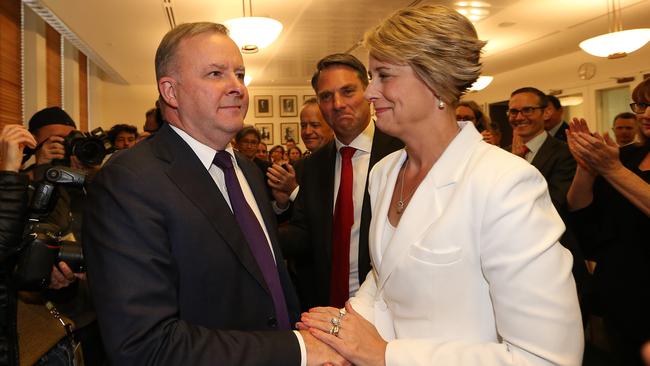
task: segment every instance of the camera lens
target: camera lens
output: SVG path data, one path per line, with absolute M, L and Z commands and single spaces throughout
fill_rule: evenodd
M 105 156 L 105 151 L 102 141 L 92 138 L 88 138 L 77 142 L 73 149 L 73 154 L 83 163 L 89 165 L 96 165 L 100 164 Z

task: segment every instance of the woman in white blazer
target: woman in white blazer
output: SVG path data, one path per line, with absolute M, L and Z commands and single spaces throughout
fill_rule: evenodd
M 583 334 L 570 253 L 557 242 L 566 228 L 551 202 L 544 177 L 524 160 L 484 141 L 472 124 L 455 121 L 455 107 L 461 95 L 477 78 L 480 72 L 479 55 L 485 42 L 478 40 L 474 27 L 465 17 L 445 6 L 423 5 L 398 11 L 366 35 L 364 43 L 370 51 L 370 83 L 365 96 L 375 105 L 377 128 L 402 140 L 407 148 L 389 155 L 374 167 L 370 175 L 369 188 L 373 214 L 370 230 L 370 251 L 374 268 L 355 297 L 348 302 L 345 309 L 317 308 L 304 314 L 300 325 L 335 349 L 355 365 L 580 365 L 583 351 Z

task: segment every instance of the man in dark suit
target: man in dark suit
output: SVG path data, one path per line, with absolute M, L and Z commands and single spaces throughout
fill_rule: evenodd
M 570 152 L 566 143 L 551 136 L 544 128 L 544 122 L 553 111 L 553 108 L 548 108 L 549 104 L 548 96 L 536 88 L 525 87 L 516 90 L 511 94 L 508 112 L 509 122 L 513 130 L 513 144 L 511 148 L 512 152 L 524 158 L 539 170 L 546 180 L 552 203 L 567 224 L 567 193 L 576 170 L 576 162 Z M 563 245 L 571 251 L 574 260 L 573 273 L 580 290 L 587 275 L 583 254 L 571 229 L 568 225 L 567 230 L 560 240 Z
M 385 156 L 403 146 L 400 141 L 379 131 L 371 120 L 369 103 L 363 96 L 368 83 L 366 67 L 357 59 L 350 54 L 332 54 L 319 61 L 312 82 L 322 114 L 334 132 L 336 138 L 314 152 L 304 160 L 299 179 L 301 185 L 294 204 L 292 218 L 287 226 L 281 229 L 281 242 L 284 253 L 294 261 L 296 273 L 296 283 L 303 310 L 318 305 L 342 306 L 346 299 L 357 291 L 370 269 L 368 246 L 368 231 L 371 215 L 371 210 L 367 188 L 367 175 L 373 165 Z M 349 183 L 351 208 L 347 227 L 338 220 L 347 215 L 342 200 L 345 182 Z M 346 158 L 350 163 L 351 182 L 346 179 Z M 343 158 L 344 150 L 350 151 L 351 155 Z M 276 197 L 280 203 L 284 200 L 280 197 Z
M 560 140 L 565 142 L 567 141 L 566 132 L 569 126 L 563 119 L 563 108 L 559 99 L 552 95 L 547 95 L 548 104 L 546 108 L 550 111 L 545 115 L 544 125 L 544 129 L 552 136 Z
M 113 365 L 292 365 L 319 364 L 332 359 L 338 364 L 342 358 L 333 359 L 332 351 L 305 332 L 291 332 L 291 324 L 297 319 L 298 306 L 278 244 L 273 213 L 268 201 L 261 172 L 253 163 L 227 146 L 237 131 L 241 129 L 248 105 L 248 93 L 244 84 L 244 67 L 241 53 L 222 25 L 211 23 L 194 23 L 177 26 L 164 37 L 156 53 L 156 74 L 165 124 L 153 137 L 113 157 L 98 175 L 91 189 L 84 227 L 84 242 L 90 284 L 107 352 Z

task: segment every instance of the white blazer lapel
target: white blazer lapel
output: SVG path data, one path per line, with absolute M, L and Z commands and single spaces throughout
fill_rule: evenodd
M 406 157 L 405 151 L 401 150 L 400 154 L 391 155 L 392 161 L 373 173 L 377 185 L 373 181 L 371 196 L 375 198 L 374 202 L 371 201 L 372 205 L 372 218 L 369 230 L 370 234 L 369 240 L 370 252 L 373 268 L 378 269 L 381 265 L 383 254 L 382 244 L 384 229 L 384 225 L 386 225 L 388 211 L 392 196 L 392 189 L 394 186 L 401 166 Z
M 466 160 L 468 160 L 482 137 L 474 128 L 465 128 L 467 124 L 459 124 L 462 129 L 457 137 L 452 141 L 438 161 L 437 161 L 414 193 L 407 207 L 391 240 L 383 253 L 373 255 L 381 257 L 374 263 L 378 266 L 378 280 L 377 287 L 380 292 L 396 266 L 409 251 L 409 247 L 422 239 L 444 211 L 455 183 L 462 175 Z M 378 216 L 373 215 L 373 221 L 377 217 L 373 247 L 375 251 L 381 247 L 381 240 L 389 206 L 399 169 L 406 156 L 405 152 L 387 174 L 388 178 L 383 186 L 384 190 L 381 209 L 376 212 Z

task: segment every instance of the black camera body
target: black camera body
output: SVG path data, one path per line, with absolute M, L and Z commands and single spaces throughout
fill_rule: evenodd
M 85 272 L 85 264 L 81 244 L 64 240 L 61 235 L 60 229 L 57 225 L 40 222 L 51 213 L 58 198 L 55 185 L 62 184 L 82 187 L 86 176 L 82 172 L 66 167 L 56 166 L 48 170 L 45 175 L 45 179 L 36 186 L 31 202 L 27 225 L 21 246 L 21 251 L 14 272 L 14 285 L 21 290 L 35 291 L 47 288 L 50 282 L 52 267 L 62 260 L 76 273 Z
M 115 150 L 108 136 L 101 127 L 99 127 L 89 132 L 83 132 L 74 130 L 64 137 L 65 158 L 61 160 L 54 160 L 52 165 L 59 165 L 70 166 L 70 157 L 75 155 L 81 163 L 87 166 L 95 166 L 101 164 L 106 156 Z

